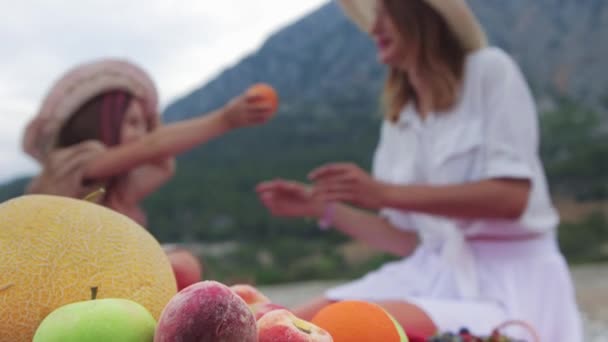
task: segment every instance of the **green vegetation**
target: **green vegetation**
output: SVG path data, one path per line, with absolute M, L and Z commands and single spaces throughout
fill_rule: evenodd
M 567 195 L 582 201 L 593 200 L 599 200 L 608 198 L 608 128 L 607 121 L 596 112 L 588 110 L 564 100 L 558 110 L 546 113 L 542 117 L 542 142 L 541 153 L 553 192 Z

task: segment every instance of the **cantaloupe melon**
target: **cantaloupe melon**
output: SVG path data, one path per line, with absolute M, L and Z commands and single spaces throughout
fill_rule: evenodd
M 176 283 L 170 263 L 158 242 L 143 228 L 127 217 L 95 204 L 78 200 L 53 196 L 34 195 L 20 197 L 0 204 L 0 342 L 29 342 L 41 321 L 53 310 L 66 304 L 90 299 L 92 287 L 97 287 L 97 298 L 125 298 L 144 305 L 157 320 L 162 310 L 176 292 Z

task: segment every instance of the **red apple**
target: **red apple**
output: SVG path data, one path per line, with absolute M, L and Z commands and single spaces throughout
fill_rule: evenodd
M 300 319 L 290 312 L 286 310 L 275 310 L 266 314 L 257 322 L 258 330 L 258 342 L 333 342 L 331 335 L 326 331 L 311 323 Z
M 214 281 L 205 281 L 190 286 L 183 290 L 173 297 L 164 309 L 159 320 L 154 341 L 159 342 L 172 342 L 176 341 L 189 342 L 212 341 L 235 342 L 257 342 L 257 332 L 256 321 L 253 314 L 245 302 L 227 286 Z

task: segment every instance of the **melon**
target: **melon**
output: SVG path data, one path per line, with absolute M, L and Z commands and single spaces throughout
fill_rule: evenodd
M 42 320 L 54 310 L 67 304 L 91 299 L 91 288 L 97 288 L 97 298 L 122 298 L 134 301 L 144 306 L 157 320 L 163 308 L 176 293 L 176 281 L 169 261 L 159 243 L 143 228 L 127 217 L 97 204 L 69 198 L 43 195 L 27 195 L 0 204 L 0 342 L 13 342 L 30 341 Z

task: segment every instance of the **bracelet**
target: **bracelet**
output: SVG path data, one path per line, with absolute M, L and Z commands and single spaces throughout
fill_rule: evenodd
M 334 202 L 330 202 L 325 205 L 325 206 L 323 214 L 319 220 L 318 223 L 320 229 L 323 230 L 328 230 L 331 226 L 333 223 L 334 216 L 335 212 L 335 204 Z

